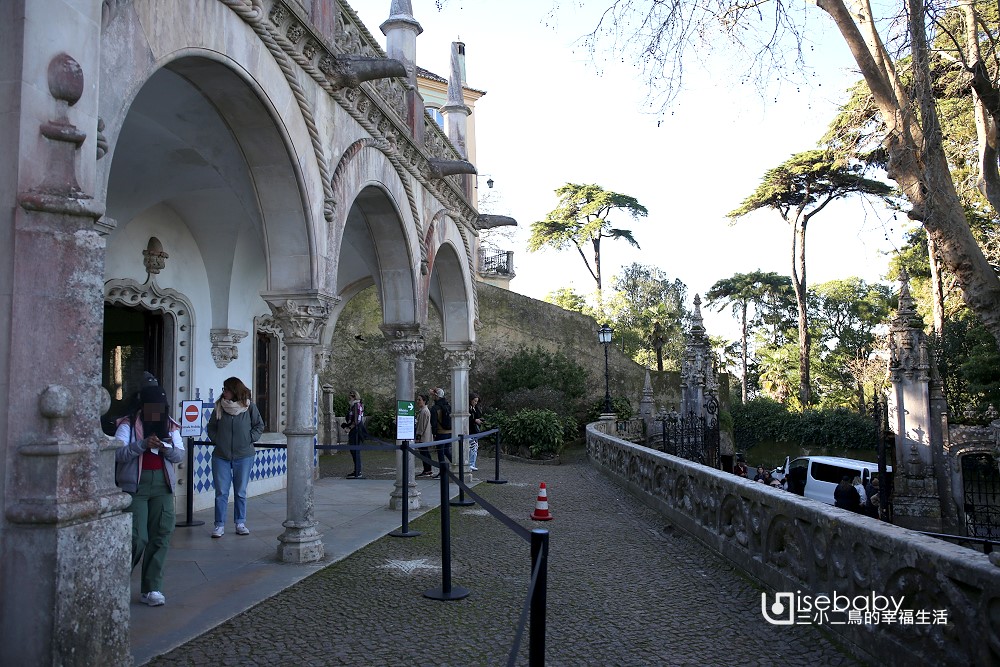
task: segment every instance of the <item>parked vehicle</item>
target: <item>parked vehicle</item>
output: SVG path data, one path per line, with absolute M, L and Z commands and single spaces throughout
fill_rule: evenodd
M 838 457 L 822 456 L 806 456 L 790 460 L 786 458 L 785 465 L 774 470 L 771 475 L 776 479 L 783 480 L 788 477 L 787 491 L 832 505 L 835 503 L 834 492 L 838 484 L 844 476 L 859 477 L 866 486 L 873 475 L 878 475 L 878 463 Z M 887 465 L 887 476 L 891 477 L 892 467 Z

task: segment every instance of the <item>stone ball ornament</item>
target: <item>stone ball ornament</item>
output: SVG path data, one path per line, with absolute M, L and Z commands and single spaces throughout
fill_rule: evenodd
M 41 414 L 48 419 L 64 419 L 70 415 L 72 410 L 72 393 L 67 387 L 60 385 L 48 385 L 41 393 L 39 397 L 39 409 Z
M 47 73 L 49 90 L 54 98 L 67 102 L 69 106 L 73 106 L 82 96 L 84 88 L 84 78 L 82 68 L 78 62 L 71 56 L 65 53 L 61 53 L 53 58 L 49 64 Z

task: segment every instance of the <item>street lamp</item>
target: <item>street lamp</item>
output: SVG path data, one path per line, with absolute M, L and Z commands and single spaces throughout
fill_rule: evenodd
M 606 323 L 598 330 L 598 338 L 600 343 L 604 345 L 605 357 L 605 380 L 606 388 L 604 414 L 609 414 L 612 412 L 611 399 L 609 388 L 609 378 L 608 351 L 612 338 L 612 330 Z

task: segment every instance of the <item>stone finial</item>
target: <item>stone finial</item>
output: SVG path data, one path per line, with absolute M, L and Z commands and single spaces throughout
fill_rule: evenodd
M 142 251 L 144 265 L 148 275 L 154 275 L 159 274 L 161 270 L 165 268 L 165 263 L 169 256 L 164 250 L 162 244 L 158 238 L 154 236 L 149 239 L 146 249 Z
M 390 31 L 401 28 L 407 30 L 413 31 L 417 36 L 423 32 L 421 24 L 414 18 L 412 10 L 412 3 L 408 0 L 392 0 L 389 17 L 380 25 L 380 29 L 385 36 L 389 37 Z

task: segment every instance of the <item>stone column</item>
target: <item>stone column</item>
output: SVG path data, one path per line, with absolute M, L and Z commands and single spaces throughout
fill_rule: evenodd
M 282 562 L 300 563 L 313 562 L 324 558 L 324 548 L 314 515 L 313 481 L 314 477 L 314 450 L 313 445 L 316 429 L 313 417 L 313 386 L 315 350 L 336 298 L 311 290 L 303 293 L 266 293 L 262 295 L 272 311 L 275 320 L 282 330 L 287 351 L 287 426 L 285 432 L 287 443 L 287 505 L 285 531 L 279 536 L 278 557 Z
M 903 271 L 900 276 L 899 305 L 896 318 L 890 323 L 890 352 L 889 373 L 892 386 L 888 399 L 889 422 L 896 434 L 893 503 L 894 523 L 911 529 L 940 532 L 943 526 L 940 495 L 934 465 L 943 455 L 940 424 L 935 424 L 931 409 L 931 374 L 932 362 L 921 317 L 917 313 L 908 288 L 908 275 Z
M 415 367 L 417 355 L 424 350 L 424 341 L 419 332 L 419 324 L 395 324 L 382 327 L 383 332 L 387 339 L 389 350 L 395 359 L 396 383 L 395 397 L 399 400 L 415 400 Z M 403 478 L 403 450 L 396 450 L 396 479 L 394 488 L 390 495 L 389 505 L 391 509 L 402 510 L 404 499 L 409 509 L 417 509 L 421 507 L 420 496 L 415 480 L 414 457 L 410 454 L 404 454 L 409 457 L 407 477 Z M 397 440 L 397 446 L 403 442 Z
M 423 32 L 422 25 L 413 17 L 411 0 L 392 0 L 389 18 L 380 25 L 380 29 L 387 38 L 386 45 L 387 57 L 401 61 L 406 69 L 408 88 L 406 93 L 407 119 L 414 140 L 419 146 L 424 144 L 424 126 L 425 112 L 422 98 L 417 89 L 416 66 L 416 39 Z
M 443 343 L 442 346 L 445 350 L 445 360 L 450 363 L 452 379 L 451 395 L 452 417 L 452 435 L 456 437 L 460 434 L 469 435 L 469 395 L 468 376 L 472 361 L 475 355 L 475 344 L 467 342 L 461 343 Z M 468 467 L 468 448 L 467 444 L 462 453 L 462 462 L 466 483 L 471 482 L 471 473 Z M 452 451 L 453 455 L 452 460 L 458 462 L 458 452 L 459 444 L 457 440 L 453 445 Z
M 4 203 L 0 216 L 0 322 L 5 323 L 0 347 L 0 519 L 0 665 L 130 665 L 129 625 L 131 516 L 124 512 L 131 499 L 113 486 L 114 467 L 107 468 L 109 441 L 100 430 L 104 260 L 103 202 L 95 200 L 97 167 L 101 4 L 86 0 L 54 0 L 47 2 L 0 3 L 0 42 L 6 46 L 0 69 L 4 92 L 4 121 L 0 126 L 0 198 Z

